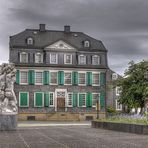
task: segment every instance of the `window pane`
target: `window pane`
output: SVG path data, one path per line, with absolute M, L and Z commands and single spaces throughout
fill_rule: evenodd
M 35 54 L 35 63 L 42 63 L 43 62 L 42 55 L 43 54 Z
M 71 84 L 71 73 L 65 73 L 65 84 Z
M 82 106 L 86 106 L 86 95 L 85 94 L 81 94 L 82 100 Z
M 86 83 L 85 80 L 86 82 L 85 73 L 79 73 L 79 84 L 85 84 Z
M 36 72 L 36 83 L 40 83 L 38 84 L 42 83 L 42 72 Z
M 93 74 L 93 85 L 99 85 L 99 74 Z
M 97 93 L 95 94 L 93 94 L 93 106 L 96 106 L 97 100 L 99 100 L 99 94 Z
M 50 93 L 50 105 L 53 106 L 54 104 L 54 94 L 52 93 Z
M 86 56 L 82 55 L 80 55 L 79 58 L 79 64 L 86 64 Z
M 72 93 L 69 93 L 68 96 L 68 106 L 72 106 Z
M 70 54 L 66 54 L 65 57 L 65 63 L 67 64 L 71 64 L 72 62 L 72 55 Z
M 20 79 L 20 83 L 26 83 L 24 84 L 28 83 L 28 72 L 21 72 Z
M 50 63 L 57 64 L 57 54 L 52 53 L 51 55 L 50 53 Z
M 25 63 L 29 62 L 28 61 L 28 54 L 26 53 L 21 53 L 20 56 L 20 62 Z
M 51 83 L 53 84 L 57 84 L 57 72 L 51 72 Z
M 93 56 L 92 59 L 92 64 L 95 65 L 99 65 L 100 64 L 100 60 L 99 56 Z

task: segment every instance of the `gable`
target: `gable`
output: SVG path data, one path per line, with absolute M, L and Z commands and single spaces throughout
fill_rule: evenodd
M 77 49 L 73 47 L 65 42 L 61 40 L 60 40 L 44 48 L 47 50 L 75 50 Z

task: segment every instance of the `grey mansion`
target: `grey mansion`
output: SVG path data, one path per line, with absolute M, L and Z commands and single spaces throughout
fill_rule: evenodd
M 107 57 L 107 51 L 103 44 L 100 40 L 95 39 L 81 32 L 74 32 L 70 30 L 70 26 L 64 26 L 64 31 L 51 30 L 47 30 L 44 24 L 40 24 L 38 29 L 27 29 L 17 34 L 10 37 L 10 46 L 9 61 L 15 63 L 17 71 L 16 78 L 15 91 L 18 101 L 19 110 L 19 114 L 18 119 L 23 120 L 85 120 L 88 118 L 96 118 L 96 101 L 99 100 L 100 115 L 101 117 L 105 116 L 106 96 L 106 73 L 108 68 Z

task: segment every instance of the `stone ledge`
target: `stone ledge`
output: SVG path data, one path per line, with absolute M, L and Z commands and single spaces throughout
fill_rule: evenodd
M 18 129 L 17 128 L 17 115 L 0 115 L 0 131 L 10 131 Z
M 104 129 L 117 131 L 124 132 L 139 134 L 147 134 L 148 136 L 148 125 L 140 125 L 136 124 L 120 123 L 106 122 L 100 121 L 92 121 L 91 124 L 92 127 L 95 128 L 100 128 Z

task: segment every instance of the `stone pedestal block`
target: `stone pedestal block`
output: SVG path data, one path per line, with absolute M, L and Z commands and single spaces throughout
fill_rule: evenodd
M 0 131 L 7 131 L 16 130 L 17 128 L 17 115 L 0 115 Z

